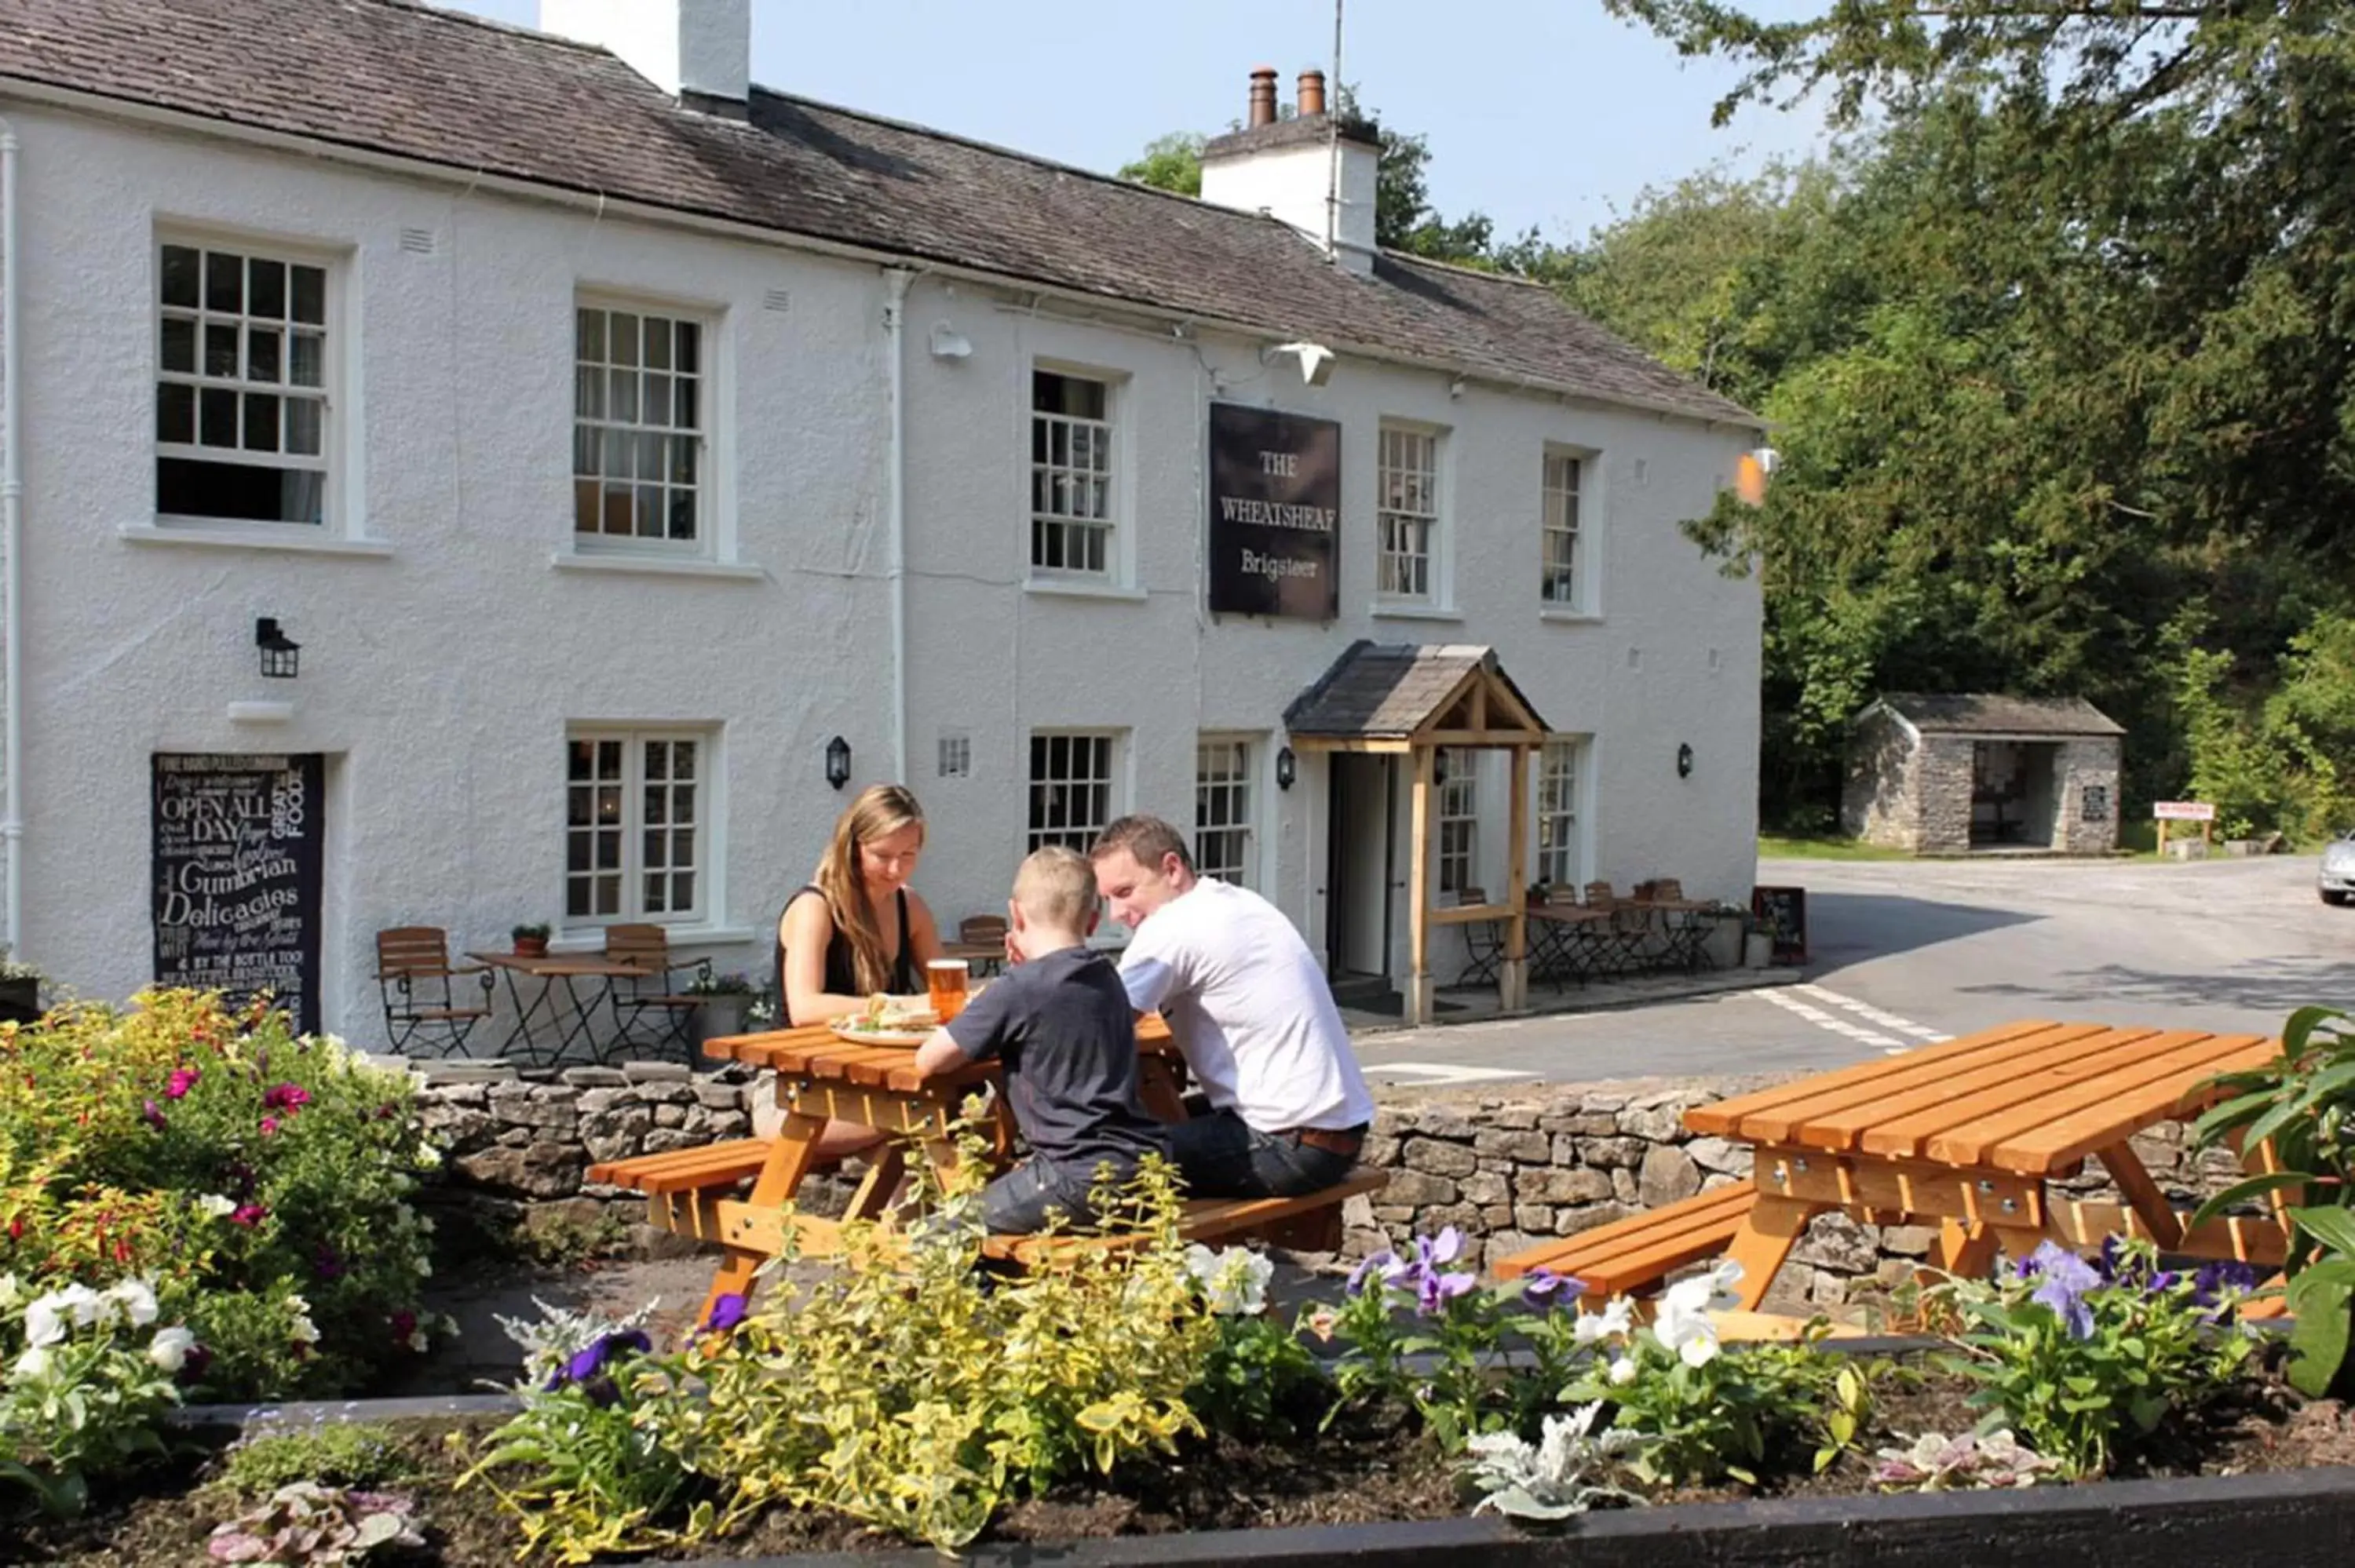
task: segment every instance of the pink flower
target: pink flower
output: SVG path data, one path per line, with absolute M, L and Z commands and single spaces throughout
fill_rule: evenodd
M 164 1130 L 167 1125 L 165 1116 L 154 1099 L 148 1098 L 144 1101 L 143 1119 L 157 1130 Z
M 167 1098 L 176 1100 L 185 1097 L 197 1083 L 201 1075 L 199 1070 L 184 1068 L 174 1071 L 170 1075 L 165 1092 Z
M 275 1135 L 279 1128 L 279 1123 L 276 1118 L 264 1116 L 260 1122 L 260 1134 L 266 1138 Z
M 312 1097 L 304 1088 L 293 1083 L 281 1083 L 264 1093 L 261 1103 L 268 1108 L 292 1112 L 311 1102 Z
M 248 1202 L 238 1206 L 229 1216 L 233 1223 L 249 1227 L 258 1224 L 269 1213 L 267 1206 L 257 1203 Z

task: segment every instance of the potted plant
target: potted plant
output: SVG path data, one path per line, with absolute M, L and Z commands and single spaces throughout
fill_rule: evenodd
M 1741 911 L 1742 938 L 1742 964 L 1747 969 L 1759 969 L 1770 967 L 1773 959 L 1774 935 L 1770 926 L 1748 911 Z
M 41 1017 L 40 992 L 46 978 L 37 966 L 14 960 L 6 945 L 0 943 L 0 1022 L 36 1022 Z
M 513 949 L 517 956 L 533 957 L 545 956 L 551 928 L 545 923 L 517 924 L 512 929 Z
M 755 999 L 754 990 L 746 976 L 741 973 L 719 973 L 699 971 L 686 987 L 687 993 L 699 999 L 693 1027 L 696 1043 L 745 1033 L 748 1013 Z

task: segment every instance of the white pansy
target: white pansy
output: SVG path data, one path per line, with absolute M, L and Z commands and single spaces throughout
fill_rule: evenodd
M 411 1351 L 422 1354 L 430 1350 L 430 1341 L 425 1329 L 421 1325 L 411 1330 L 407 1340 L 408 1347 Z
M 67 1337 L 69 1314 L 61 1304 L 59 1294 L 52 1293 L 37 1298 L 27 1307 L 25 1320 L 27 1341 L 33 1348 L 44 1348 L 62 1342 Z
M 197 1200 L 197 1208 L 207 1216 L 216 1218 L 227 1217 L 235 1212 L 239 1205 L 232 1200 L 220 1194 L 207 1194 Z
M 1613 1360 L 1609 1367 L 1607 1376 L 1609 1383 L 1614 1386 L 1625 1386 L 1636 1380 L 1638 1368 L 1633 1356 L 1620 1355 Z
M 309 1309 L 307 1299 L 299 1294 L 290 1294 L 283 1299 L 283 1304 L 289 1311 L 299 1316 L 307 1314 Z
M 1272 1261 L 1248 1248 L 1235 1247 L 1215 1251 L 1199 1244 L 1188 1249 L 1187 1265 L 1189 1273 L 1200 1287 L 1212 1312 L 1220 1315 L 1253 1316 L 1264 1310 L 1267 1287 L 1273 1275 Z
M 1686 1365 L 1697 1368 L 1705 1365 L 1719 1353 L 1720 1344 L 1717 1330 L 1708 1314 L 1712 1310 L 1725 1310 L 1740 1305 L 1731 1288 L 1741 1281 L 1744 1271 L 1740 1264 L 1728 1259 L 1719 1264 L 1710 1274 L 1681 1281 L 1664 1291 L 1651 1330 L 1663 1347 L 1676 1353 Z
M 321 1338 L 319 1330 L 307 1316 L 297 1316 L 290 1330 L 291 1337 L 300 1344 L 316 1344 Z
M 433 1220 L 429 1217 L 420 1216 L 415 1221 L 417 1230 L 422 1234 L 429 1235 L 434 1234 L 437 1228 Z
M 432 1277 L 432 1266 L 426 1257 L 421 1255 L 416 1261 L 415 1266 L 418 1278 L 423 1279 Z
M 421 1169 L 430 1171 L 439 1168 L 442 1162 L 440 1151 L 430 1143 L 420 1145 L 415 1157 L 417 1165 Z
M 56 1293 L 55 1298 L 63 1310 L 69 1313 L 77 1327 L 90 1327 L 105 1323 L 112 1315 L 112 1306 L 105 1297 L 85 1285 L 75 1283 Z
M 1592 1346 L 1608 1340 L 1625 1336 L 1632 1329 L 1632 1305 L 1625 1297 L 1614 1299 L 1600 1312 L 1581 1312 L 1573 1327 L 1573 1340 L 1578 1346 Z
M 144 1328 L 155 1322 L 158 1315 L 158 1307 L 153 1287 L 148 1282 L 139 1279 L 125 1279 L 105 1292 L 110 1302 L 118 1307 L 134 1328 Z
M 35 1380 L 46 1377 L 50 1371 L 52 1360 L 51 1353 L 48 1349 L 36 1345 L 27 1348 L 20 1356 L 12 1369 L 12 1375 L 17 1379 Z
M 152 1362 L 167 1374 L 176 1374 L 183 1369 L 189 1352 L 196 1343 L 194 1333 L 184 1326 L 176 1325 L 157 1331 L 151 1341 L 147 1352 Z

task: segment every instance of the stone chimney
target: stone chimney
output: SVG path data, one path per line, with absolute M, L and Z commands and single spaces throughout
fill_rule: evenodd
M 750 88 L 750 0 L 538 0 L 539 29 L 607 48 L 630 68 L 670 95 L 725 111 L 732 105 L 741 118 Z
M 1376 253 L 1375 232 L 1379 132 L 1371 123 L 1335 114 L 1328 109 L 1326 80 L 1322 71 L 1303 71 L 1297 80 L 1296 114 L 1286 121 L 1275 117 L 1275 70 L 1263 67 L 1252 71 L 1244 129 L 1211 140 L 1203 149 L 1201 196 L 1207 201 L 1239 210 L 1266 213 L 1296 229 L 1337 264 L 1358 276 L 1370 275 Z

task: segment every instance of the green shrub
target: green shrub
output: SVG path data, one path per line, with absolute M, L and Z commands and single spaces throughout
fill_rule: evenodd
M 368 1424 L 330 1424 L 305 1430 L 267 1433 L 249 1437 L 229 1447 L 223 1456 L 217 1484 L 241 1496 L 261 1498 L 296 1482 L 315 1482 L 331 1486 L 370 1488 L 413 1478 L 417 1469 L 402 1452 L 396 1434 L 389 1426 Z

